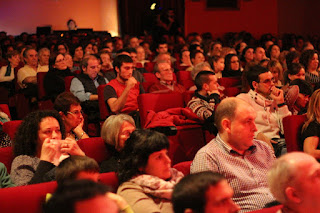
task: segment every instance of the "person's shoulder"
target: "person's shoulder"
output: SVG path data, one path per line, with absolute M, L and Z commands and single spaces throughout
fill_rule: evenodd
M 14 158 L 12 164 L 12 168 L 15 165 L 19 165 L 28 164 L 28 165 L 30 164 L 35 165 L 39 164 L 40 160 L 39 158 L 27 155 L 20 155 Z
M 265 142 L 260 140 L 254 139 L 253 141 L 253 145 L 254 145 L 260 150 L 263 152 L 267 153 L 268 154 L 273 154 L 274 152 L 270 146 Z
M 121 194 L 123 192 L 127 190 L 142 190 L 142 187 L 137 184 L 130 181 L 127 181 L 123 183 L 118 187 L 117 192 L 117 194 Z

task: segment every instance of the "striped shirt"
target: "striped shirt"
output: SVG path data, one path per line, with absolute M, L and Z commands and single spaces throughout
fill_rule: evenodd
M 193 161 L 190 169 L 192 174 L 193 173 L 204 171 L 214 171 L 224 175 L 224 176 L 234 191 L 234 195 L 233 199 L 241 208 L 240 212 L 244 212 L 261 209 L 268 203 L 275 200 L 268 188 L 267 181 L 267 172 L 273 163 L 275 159 L 272 149 L 263 142 L 256 140 L 253 141 L 253 145 L 242 155 L 233 150 L 229 145 L 224 142 L 219 135 L 204 147 L 199 150 Z

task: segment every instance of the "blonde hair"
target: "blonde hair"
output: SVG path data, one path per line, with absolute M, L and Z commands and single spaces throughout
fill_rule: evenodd
M 280 80 L 282 84 L 284 83 L 283 72 L 283 68 L 280 62 L 276 60 L 270 60 L 267 65 L 267 67 L 269 70 L 270 72 L 272 68 L 273 69 L 277 69 L 279 74 L 278 80 Z
M 101 136 L 105 143 L 106 143 L 113 146 L 117 149 L 119 145 L 119 134 L 121 127 L 125 121 L 131 124 L 135 127 L 135 123 L 132 117 L 126 114 L 119 114 L 117 115 L 112 115 L 107 118 L 103 124 L 101 130 Z
M 302 132 L 305 130 L 312 121 L 318 121 L 316 122 L 320 123 L 320 89 L 319 89 L 315 91 L 314 92 L 311 97 L 308 105 L 307 116 L 307 120 L 303 126 L 302 128 Z

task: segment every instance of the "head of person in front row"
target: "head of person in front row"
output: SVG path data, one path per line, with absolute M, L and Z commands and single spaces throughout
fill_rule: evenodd
M 210 213 L 215 212 L 224 213 L 233 213 L 237 212 L 241 208 L 236 204 L 232 201 L 233 194 L 233 190 L 223 176 L 218 173 L 209 171 L 202 172 L 191 174 L 183 178 L 174 188 L 172 198 L 173 208 L 175 213 Z
M 140 130 L 135 130 L 126 142 L 121 154 L 118 176 L 120 185 L 118 189 L 117 194 L 121 195 L 128 203 L 130 205 L 134 212 L 172 212 L 171 196 L 174 186 L 184 175 L 171 167 L 171 160 L 168 155 L 169 143 L 168 138 L 163 134 L 152 130 L 144 129 Z
M 130 115 L 124 114 L 120 114 L 116 115 L 112 115 L 107 118 L 103 124 L 101 130 L 101 135 L 106 145 L 108 151 L 112 153 L 112 157 L 105 161 L 101 162 L 101 172 L 109 172 L 118 170 L 119 163 L 120 153 L 124 146 L 131 133 L 136 129 L 135 123 L 133 119 Z
M 118 213 L 119 209 L 116 203 L 107 196 L 108 192 L 111 190 L 105 185 L 97 183 L 91 180 L 76 180 L 74 181 L 68 181 L 62 184 L 59 184 L 56 190 L 53 194 L 51 198 L 44 204 L 43 208 L 43 212 L 48 213 L 85 213 L 89 212 L 110 213 Z
M 309 213 L 314 213 L 319 212 L 320 206 L 320 165 L 315 158 L 305 153 L 299 152 L 292 152 L 280 157 L 272 166 L 268 173 L 268 182 L 270 190 L 276 199 L 283 205 L 282 212 Z
M 84 120 L 82 112 L 82 108 L 80 104 L 80 100 L 70 92 L 64 92 L 60 94 L 59 94 L 55 100 L 54 105 L 54 109 L 59 112 L 65 126 L 66 132 L 66 137 L 71 138 L 77 140 L 86 138 L 90 137 L 83 131 Z
M 57 111 L 36 111 L 27 115 L 22 122 L 16 134 L 14 144 L 13 142 L 14 155 L 15 157 L 12 163 L 11 170 L 11 178 L 16 185 L 26 185 L 54 180 L 54 176 L 50 176 L 51 172 L 60 162 L 60 158 L 64 155 L 84 155 L 84 154 L 75 141 L 70 139 L 66 140 L 61 140 L 65 138 L 65 130 L 64 125 L 60 116 Z

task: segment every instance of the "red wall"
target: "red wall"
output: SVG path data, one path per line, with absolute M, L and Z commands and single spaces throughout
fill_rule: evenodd
M 185 33 L 196 32 L 200 33 L 211 32 L 214 38 L 222 36 L 225 32 L 239 32 L 244 30 L 251 33 L 256 37 L 266 33 L 278 34 L 278 0 L 239 0 L 240 10 L 214 9 L 206 9 L 206 0 L 201 0 L 195 1 L 189 0 L 185 0 Z

